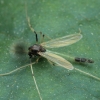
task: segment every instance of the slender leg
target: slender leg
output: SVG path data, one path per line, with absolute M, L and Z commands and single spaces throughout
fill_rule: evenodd
M 35 32 L 36 38 L 36 42 L 38 42 L 38 38 L 37 35 L 39 33 L 43 38 L 44 40 L 44 33 L 43 35 L 42 32 L 36 32 L 33 28 L 30 22 L 30 19 L 27 13 L 27 4 L 25 2 L 25 7 L 26 17 L 28 24 L 29 27 L 34 34 Z M 46 37 L 51 40 L 51 38 L 47 36 L 45 36 Z M 40 40 L 40 42 L 41 42 L 41 41 Z
M 34 31 L 34 32 L 36 36 L 36 42 L 38 42 L 38 37 L 36 31 Z
M 9 75 L 17 71 L 23 69 L 21 68 L 29 67 L 27 66 L 32 65 L 36 63 L 37 62 L 33 62 L 33 63 L 28 64 L 24 66 L 22 66 L 18 68 L 7 73 L 1 74 L 0 75 L 0 76 L 4 76 Z
M 17 71 L 22 69 L 23 68 L 30 66 L 31 68 L 32 76 L 35 83 L 36 88 L 38 92 L 40 99 L 41 100 L 42 100 L 42 97 L 41 97 L 39 89 L 37 85 L 35 77 L 33 71 L 32 65 L 38 62 L 36 60 L 35 62 L 28 64 L 24 66 L 22 66 L 16 69 L 4 74 L 0 74 L 0 76 L 6 76 L 11 74 Z
M 30 59 L 30 64 L 32 75 L 36 88 L 39 96 L 40 100 L 42 100 L 42 98 L 37 84 L 34 74 L 31 62 L 31 61 Z
M 25 8 L 26 16 L 29 28 L 30 28 L 33 33 L 34 33 L 35 30 L 33 29 L 30 23 L 30 18 L 28 17 L 27 10 L 27 5 L 25 1 Z
M 28 24 L 29 27 L 34 34 L 35 32 L 36 38 L 36 42 L 38 42 L 38 37 L 36 32 L 33 28 L 30 22 L 30 18 L 28 17 L 27 10 L 27 4 L 25 2 L 25 7 L 26 17 Z
M 48 61 L 51 65 L 56 66 L 56 64 L 49 60 Z
M 41 57 L 41 55 L 38 59 L 37 57 L 36 63 L 38 63 L 38 62 Z
M 100 78 L 93 75 L 89 73 L 83 71 L 77 68 L 74 68 L 74 70 L 76 70 L 82 73 L 91 77 L 100 81 Z

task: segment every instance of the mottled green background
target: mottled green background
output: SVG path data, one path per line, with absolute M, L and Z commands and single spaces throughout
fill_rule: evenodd
M 78 31 L 79 27 L 81 29 L 83 36 L 82 40 L 81 40 L 75 44 L 70 46 L 57 49 L 54 49 L 55 51 L 74 56 L 91 58 L 96 62 L 93 64 L 88 64 L 88 65 L 72 63 L 74 67 L 76 67 L 93 74 L 94 75 L 100 77 L 100 0 L 27 0 L 28 15 L 30 18 L 32 25 L 36 31 L 41 31 L 45 34 L 53 38 L 64 36 L 68 34 L 72 34 Z M 33 65 L 35 75 L 43 100 L 100 100 L 100 82 L 94 79 L 87 76 L 74 71 L 69 71 L 63 68 L 55 66 L 51 66 L 46 59 L 41 59 L 37 65 Z M 0 0 L 0 73 L 8 72 L 16 68 L 29 63 L 28 55 L 22 56 L 16 56 L 12 48 L 19 42 L 23 42 L 26 48 L 35 43 L 35 37 L 29 28 L 27 22 L 25 14 L 25 0 Z M 13 74 L 9 76 L 0 77 L 0 100 L 39 100 L 39 98 L 31 75 L 30 66 L 24 69 Z

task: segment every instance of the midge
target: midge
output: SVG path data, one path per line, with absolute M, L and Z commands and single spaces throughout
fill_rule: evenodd
M 78 41 L 82 38 L 82 35 L 80 33 L 76 33 L 76 34 L 69 35 L 62 37 L 50 40 L 50 41 L 45 42 L 38 44 L 37 43 L 32 46 L 31 46 L 27 49 L 29 50 L 28 53 L 30 59 L 34 58 L 35 56 L 39 56 L 39 58 L 34 62 L 24 66 L 22 66 L 10 72 L 4 74 L 0 74 L 0 76 L 3 76 L 11 74 L 14 72 L 26 67 L 29 66 L 31 67 L 31 70 L 32 74 L 36 87 L 37 90 L 40 98 L 40 100 L 42 100 L 42 98 L 40 94 L 40 92 L 37 85 L 34 75 L 33 71 L 32 64 L 35 64 L 37 61 L 38 62 L 38 61 L 41 56 L 45 58 L 50 62 L 53 64 L 57 65 L 55 66 L 60 66 L 65 68 L 69 70 L 76 70 L 89 76 L 94 78 L 98 80 L 100 80 L 100 78 L 97 77 L 93 75 L 88 73 L 76 68 L 74 68 L 72 64 L 62 57 L 58 55 L 62 55 L 62 54 L 55 52 L 51 51 L 45 48 L 57 48 L 70 45 Z M 93 63 L 95 61 L 89 60 L 91 59 L 81 58 L 76 57 L 74 59 L 76 62 L 80 62 L 85 63 L 85 62 L 89 63 Z M 34 31 L 36 38 L 36 42 L 38 42 L 38 37 L 36 32 Z M 31 27 L 29 28 L 33 31 L 34 29 Z M 44 39 L 44 35 L 41 34 L 43 37 Z M 30 27 L 30 22 L 29 25 Z
M 38 61 L 40 57 L 43 57 L 47 59 L 50 63 L 54 65 L 55 64 L 56 66 L 60 66 L 69 70 L 76 70 L 87 75 L 96 79 L 100 81 L 100 78 L 97 77 L 93 75 L 83 71 L 74 67 L 73 66 L 72 64 L 62 57 L 61 56 L 62 54 L 48 50 L 48 48 L 57 48 L 67 46 L 77 42 L 78 41 L 82 38 L 82 36 L 81 32 L 74 34 L 65 36 L 63 37 L 58 38 L 49 40 L 50 41 L 44 42 L 40 42 L 40 44 L 37 43 L 33 45 L 28 48 L 29 52 L 28 50 L 28 54 L 30 58 L 30 60 L 36 56 L 39 58 L 36 60 L 36 62 L 29 62 L 31 63 L 24 66 L 22 66 L 10 72 L 4 74 L 0 74 L 0 76 L 3 76 L 12 74 L 12 73 L 22 69 L 23 68 L 30 66 L 31 68 L 32 76 L 37 90 L 40 100 L 42 100 L 42 98 L 38 87 L 36 81 L 33 71 L 32 65 L 38 62 Z M 77 62 L 79 62 L 86 63 L 84 62 L 91 63 L 95 62 L 89 59 L 76 57 L 73 59 Z M 28 19 L 28 24 L 32 32 L 34 32 L 36 38 L 36 42 L 38 42 L 38 33 L 35 32 L 30 23 L 30 20 L 28 16 L 27 17 L 27 12 L 26 10 L 27 21 Z M 43 36 L 41 32 L 40 33 L 42 37 L 43 40 L 44 36 L 44 34 Z M 42 41 L 41 39 L 40 41 Z

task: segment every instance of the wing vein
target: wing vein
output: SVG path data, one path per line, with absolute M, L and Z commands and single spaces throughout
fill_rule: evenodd
M 80 33 L 76 33 L 76 34 L 69 35 L 62 37 L 50 40 L 50 41 L 45 42 L 41 43 L 41 45 L 47 48 L 54 48 L 61 47 L 65 46 L 70 45 L 78 41 L 82 38 L 82 35 Z
M 46 52 L 39 52 L 38 54 L 51 61 L 55 63 L 59 66 L 63 67 L 69 70 L 73 70 L 73 68 L 74 68 L 72 64 L 63 58 L 57 55 L 52 53 L 47 50 Z

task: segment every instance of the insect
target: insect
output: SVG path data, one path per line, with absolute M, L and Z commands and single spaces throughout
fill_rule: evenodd
M 17 71 L 28 66 L 32 67 L 31 68 L 31 70 L 34 82 L 35 82 L 36 88 L 40 98 L 40 100 L 42 100 L 42 96 L 41 95 L 38 87 L 36 81 L 33 70 L 32 65 L 38 62 L 39 58 L 41 57 L 44 57 L 45 58 L 53 64 L 57 65 L 55 66 L 60 66 L 69 70 L 76 70 L 82 73 L 94 78 L 98 80 L 100 80 L 100 78 L 97 77 L 89 73 L 83 71 L 74 67 L 73 66 L 72 64 L 62 57 L 59 55 L 63 55 L 62 54 L 48 50 L 48 48 L 57 48 L 67 46 L 77 42 L 78 41 L 82 38 L 82 34 L 80 32 L 75 34 L 65 36 L 63 37 L 58 38 L 50 40 L 50 41 L 39 43 L 41 44 L 37 44 L 37 43 L 29 47 L 28 50 L 29 50 L 28 53 L 30 59 L 30 64 L 28 64 L 24 66 L 22 66 L 10 72 L 4 74 L 0 74 L 0 76 L 3 76 L 12 74 L 12 73 Z M 89 63 L 93 63 L 94 61 L 89 59 L 76 57 L 76 58 L 73 59 L 77 62 L 80 62 L 85 63 L 85 62 Z M 36 42 L 38 42 L 38 33 L 35 32 L 30 23 L 30 20 L 28 16 L 27 15 L 28 24 L 32 32 L 34 32 L 36 38 Z M 35 56 L 39 56 L 39 57 L 36 61 L 37 62 L 32 62 L 31 59 L 35 57 Z M 42 35 L 42 38 L 44 38 L 44 36 L 41 32 L 40 34 Z
M 29 50 L 28 54 L 30 59 L 35 57 L 36 56 L 42 57 L 41 56 L 45 58 L 51 62 L 53 62 L 53 63 L 57 65 L 55 66 L 60 66 L 65 68 L 69 70 L 76 70 L 87 75 L 92 77 L 98 80 L 100 80 L 100 78 L 99 78 L 88 73 L 76 68 L 74 68 L 72 64 L 62 57 L 58 55 L 62 55 L 60 53 L 54 52 L 47 49 L 45 48 L 57 48 L 65 46 L 70 45 L 78 41 L 82 38 L 82 35 L 80 33 L 69 35 L 55 39 L 45 42 L 44 42 L 40 44 L 34 44 L 34 45 L 29 47 L 28 50 Z M 35 84 L 40 98 L 40 100 L 42 100 L 42 98 L 40 94 L 40 92 L 37 85 L 34 75 L 32 65 L 33 64 L 37 63 L 35 62 L 32 63 L 32 61 L 30 64 L 20 67 L 8 73 L 2 74 L 0 74 L 0 76 L 8 75 L 13 73 L 14 72 L 19 70 L 28 66 L 32 67 L 31 68 L 32 73 Z M 74 60 L 77 62 L 81 62 L 83 63 L 85 62 L 92 63 L 95 62 L 89 59 L 84 58 L 80 58 L 76 57 Z M 35 32 L 36 38 L 37 43 L 38 41 L 37 32 L 36 34 Z M 59 46 L 58 44 L 59 42 Z

